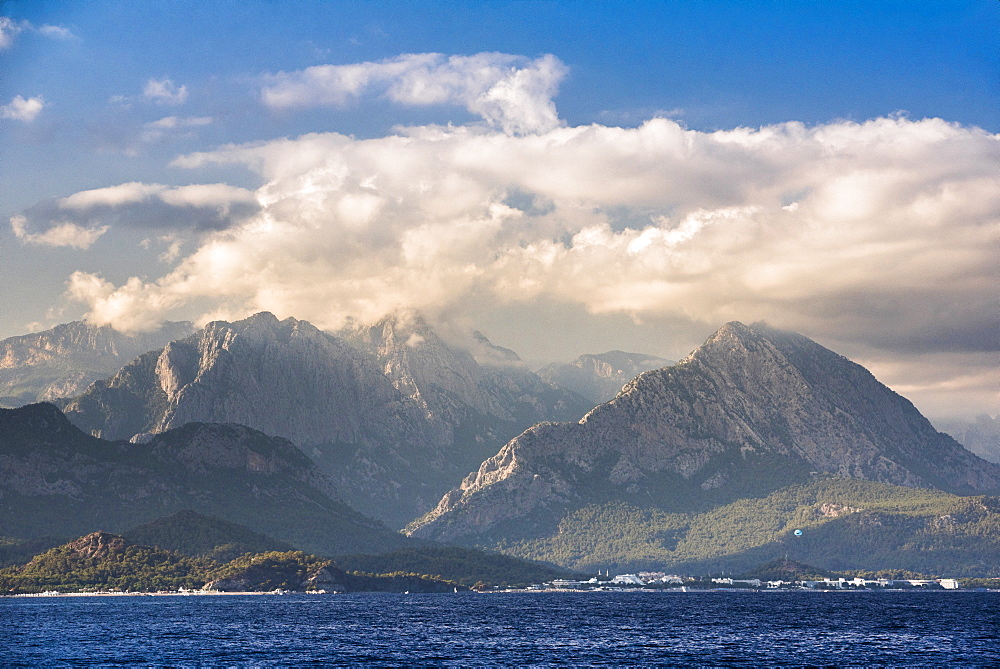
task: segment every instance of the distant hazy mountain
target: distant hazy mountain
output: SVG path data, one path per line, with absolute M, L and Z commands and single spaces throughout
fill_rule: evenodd
M 672 365 L 674 361 L 644 354 L 630 353 L 615 350 L 601 354 L 586 354 L 569 363 L 552 363 L 538 371 L 538 375 L 543 379 L 557 386 L 568 389 L 583 396 L 597 404 L 612 400 L 630 380 L 644 372 Z
M 420 406 L 428 422 L 443 429 L 446 440 L 464 445 L 449 456 L 456 466 L 467 471 L 477 466 L 500 446 L 530 426 L 543 421 L 577 420 L 595 404 L 583 397 L 547 382 L 526 368 L 514 351 L 493 345 L 483 334 L 475 333 L 467 348 L 445 342 L 417 313 L 385 317 L 374 325 L 355 328 L 342 332 L 349 340 L 375 356 L 384 374 L 402 394 Z
M 967 494 L 1000 490 L 1000 466 L 984 461 L 934 429 L 910 402 L 888 389 L 863 368 L 800 335 L 758 324 L 750 327 L 734 322 L 723 327 L 695 352 L 673 367 L 644 373 L 628 384 L 615 399 L 594 409 L 578 423 L 538 425 L 514 439 L 443 498 L 435 510 L 409 528 L 414 536 L 496 545 L 557 536 L 562 519 L 594 505 L 620 504 L 667 513 L 703 512 L 743 498 L 759 497 L 788 486 L 809 481 L 817 473 Z M 671 529 L 661 540 L 671 542 Z
M 994 418 L 983 413 L 971 421 L 965 422 L 954 421 L 941 423 L 937 426 L 953 437 L 970 451 L 991 462 L 1000 463 L 1000 416 Z
M 446 345 L 418 318 L 403 323 L 390 318 L 377 326 L 352 330 L 352 340 L 321 331 L 306 322 L 261 313 L 237 323 L 213 322 L 196 334 L 136 358 L 111 379 L 95 382 L 86 392 L 64 405 L 67 416 L 82 429 L 108 439 L 144 439 L 153 434 L 194 421 L 244 424 L 268 434 L 285 437 L 303 448 L 336 481 L 338 493 L 352 506 L 399 527 L 426 511 L 469 470 L 523 429 L 540 420 L 580 417 L 588 403 L 569 392 L 553 388 L 534 375 L 507 362 L 502 366 L 479 365 L 469 354 Z
M 165 323 L 154 332 L 126 335 L 108 326 L 98 326 L 78 321 L 57 326 L 46 331 L 0 340 L 0 406 L 15 407 L 34 402 L 74 396 L 84 391 L 93 381 L 114 374 L 139 354 L 164 346 L 167 342 L 190 335 L 194 327 L 188 322 Z
M 0 409 L 0 498 L 4 507 L 0 517 L 0 536 L 23 538 L 43 536 L 72 536 L 97 530 L 119 532 L 180 510 L 193 509 L 239 524 L 304 549 L 327 554 L 396 549 L 407 545 L 405 538 L 337 501 L 332 481 L 288 440 L 270 437 L 244 426 L 194 423 L 157 435 L 145 444 L 106 441 L 86 435 L 70 423 L 54 405 L 42 403 L 15 409 Z

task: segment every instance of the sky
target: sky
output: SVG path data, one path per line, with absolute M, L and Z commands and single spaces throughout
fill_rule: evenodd
M 984 1 L 700 2 L 171 2 L 7 0 L 0 10 L 0 338 L 83 318 L 126 331 L 149 330 L 165 320 L 237 319 L 264 309 L 331 329 L 415 309 L 446 329 L 475 328 L 530 361 L 569 360 L 578 355 L 620 349 L 680 359 L 728 320 L 759 321 L 800 332 L 865 366 L 935 421 L 1000 411 L 1000 2 Z

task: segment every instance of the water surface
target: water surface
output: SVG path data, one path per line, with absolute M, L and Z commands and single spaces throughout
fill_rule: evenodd
M 1000 593 L 803 593 L 638 593 L 376 594 L 330 595 L 0 598 L 1 652 L 4 665 L 102 664 L 141 665 L 290 665 L 329 664 L 517 665 L 530 664 L 618 665 L 627 664 L 721 665 L 943 665 L 1000 666 Z

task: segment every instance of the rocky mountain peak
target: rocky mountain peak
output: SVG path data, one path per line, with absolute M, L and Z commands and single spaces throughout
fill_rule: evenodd
M 130 545 L 124 537 L 106 532 L 98 531 L 86 535 L 75 540 L 66 545 L 75 557 L 90 559 L 102 560 L 114 555 L 120 554 Z
M 948 436 L 938 433 L 912 404 L 877 381 L 867 370 L 801 335 L 760 324 L 749 326 L 734 321 L 724 326 L 676 366 L 645 372 L 627 384 L 614 399 L 593 409 L 577 424 L 539 425 L 514 439 L 441 501 L 437 509 L 412 528 L 418 535 L 445 538 L 490 531 L 496 523 L 553 508 L 609 499 L 632 500 L 646 504 L 658 499 L 669 506 L 700 497 L 755 494 L 800 481 L 812 471 L 914 487 L 933 487 L 964 494 L 1000 490 L 1000 468 L 973 455 Z

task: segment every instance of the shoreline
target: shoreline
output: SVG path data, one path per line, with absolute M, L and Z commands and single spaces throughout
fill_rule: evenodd
M 851 590 L 845 589 L 705 589 L 640 589 L 614 590 L 556 589 L 508 589 L 480 591 L 476 594 L 582 594 L 638 593 L 649 594 L 659 593 L 666 594 L 694 594 L 717 593 L 740 594 L 807 593 L 825 594 L 829 593 L 846 594 L 879 593 L 938 594 L 963 593 L 1000 593 L 1000 589 L 956 589 L 940 590 L 884 589 Z M 94 597 L 173 597 L 252 596 L 317 595 L 366 594 L 362 592 L 354 593 L 346 593 L 319 591 L 304 592 L 300 591 L 231 591 L 193 590 L 189 591 L 127 592 L 113 591 L 78 592 L 54 592 L 6 594 L 0 595 L 0 599 L 29 598 Z M 454 594 L 453 593 L 417 593 L 415 594 Z M 381 594 L 412 594 L 411 593 L 378 593 Z
M 157 597 L 174 596 L 221 596 L 272 595 L 277 596 L 287 594 L 337 594 L 328 592 L 258 591 L 225 591 L 203 590 L 194 590 L 190 591 L 125 592 L 117 591 L 71 592 L 59 592 L 51 591 L 39 593 L 21 593 L 0 595 L 0 598 L 85 597 L 128 597 L 151 596 Z

